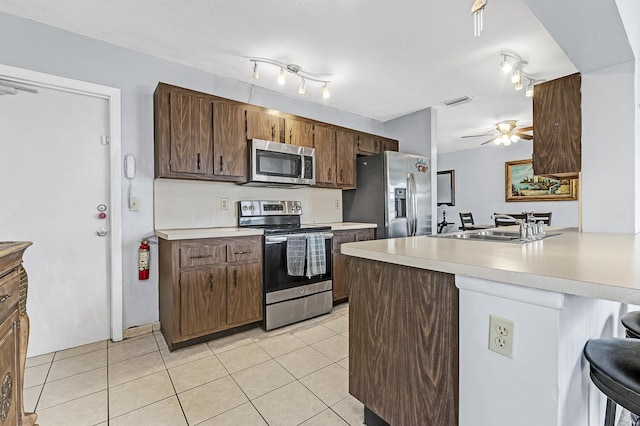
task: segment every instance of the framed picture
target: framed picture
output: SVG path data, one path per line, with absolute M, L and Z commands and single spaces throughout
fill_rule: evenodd
M 532 201 L 554 201 L 577 200 L 578 188 L 578 183 L 577 179 L 557 179 L 533 175 L 532 160 L 526 160 L 513 161 L 505 163 L 505 202 Z
M 437 204 L 438 206 L 442 205 L 455 206 L 455 170 L 448 170 L 446 171 L 437 171 Z

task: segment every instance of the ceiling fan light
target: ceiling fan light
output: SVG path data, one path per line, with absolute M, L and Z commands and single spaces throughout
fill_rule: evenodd
M 281 67 L 280 70 L 278 78 L 278 82 L 281 86 L 282 85 L 285 83 L 285 71 L 284 67 Z
M 520 137 L 516 135 L 513 135 L 509 136 L 510 141 L 514 143 L 517 143 L 520 139 Z
M 252 75 L 254 79 L 258 80 L 260 76 L 259 73 L 258 67 L 258 63 L 256 62 L 254 62 L 253 72 Z

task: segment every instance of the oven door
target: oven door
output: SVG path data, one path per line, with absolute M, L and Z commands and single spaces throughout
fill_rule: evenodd
M 331 280 L 332 262 L 332 233 L 325 233 L 325 240 L 326 270 L 325 274 L 308 277 L 306 276 L 289 276 L 287 270 L 287 261 L 286 257 L 287 249 L 287 235 L 265 236 L 264 265 L 264 285 L 265 293 L 268 293 L 315 283 Z

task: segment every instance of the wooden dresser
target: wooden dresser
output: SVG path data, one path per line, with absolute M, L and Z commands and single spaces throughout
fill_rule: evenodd
M 22 265 L 23 252 L 33 243 L 29 242 L 0 242 L 0 426 L 27 425 L 34 425 L 37 417 L 35 413 L 24 413 L 23 396 L 24 374 L 29 330 L 29 321 L 26 311 L 26 306 L 28 283 L 26 272 Z

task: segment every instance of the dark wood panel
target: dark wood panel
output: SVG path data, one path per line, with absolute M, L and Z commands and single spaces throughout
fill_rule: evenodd
M 239 240 L 234 242 L 230 242 L 227 246 L 227 256 L 228 262 L 233 262 L 259 259 L 261 256 L 261 247 L 258 241 L 254 240 Z
M 158 238 L 158 257 L 159 279 L 159 317 L 161 325 L 161 330 L 170 349 L 174 341 L 179 334 L 179 313 L 180 311 L 179 286 L 173 283 L 178 283 L 179 277 L 178 273 L 179 257 L 179 242 L 176 242 Z
M 19 337 L 18 327 L 19 317 L 18 311 L 14 310 L 12 314 L 0 324 L 0 378 L 5 382 L 7 375 L 11 380 L 11 387 L 2 388 L 3 393 L 2 398 L 3 410 L 5 418 L 0 419 L 3 425 L 14 425 L 23 424 L 18 420 L 22 410 L 21 404 L 22 398 L 19 392 L 22 392 L 22 376 L 19 370 L 19 361 L 18 357 L 19 349 L 19 345 L 18 341 Z
M 453 275 L 351 257 L 348 262 L 350 281 L 349 332 L 349 392 L 391 425 L 458 425 L 458 294 Z
M 357 153 L 362 154 L 375 154 L 381 152 L 381 139 L 376 136 L 362 133 L 357 136 L 356 148 L 357 146 Z
M 382 142 L 382 151 L 393 151 L 397 152 L 399 149 L 399 144 L 397 140 L 394 140 L 385 138 Z
M 373 240 L 374 238 L 374 229 L 372 228 L 369 228 L 365 229 L 360 229 L 355 231 L 354 234 L 355 240 L 356 242 Z
M 263 296 L 262 283 L 262 269 L 260 263 L 254 263 L 235 266 L 227 266 L 227 323 L 229 326 L 258 321 L 262 319 Z
M 237 177 L 239 182 L 246 180 L 247 170 L 247 143 L 245 136 L 244 110 L 242 107 L 225 103 L 215 102 L 213 105 L 213 150 L 214 160 L 213 171 L 215 175 L 222 176 Z
M 179 92 L 172 92 L 169 99 L 170 105 L 171 147 L 170 168 L 172 172 L 203 174 L 212 174 L 212 128 L 213 116 L 211 100 L 203 97 L 193 96 Z
M 536 85 L 533 103 L 533 118 L 534 128 L 533 167 L 535 175 L 547 175 L 563 177 L 576 176 L 581 169 L 581 74 L 574 74 L 565 77 Z
M 313 130 L 313 125 L 309 122 L 292 119 L 285 119 L 285 143 L 312 148 L 314 147 Z
M 227 262 L 227 248 L 226 241 L 222 241 L 218 242 L 214 240 L 209 243 L 182 243 L 180 249 L 180 267 L 187 267 L 207 265 Z
M 221 266 L 208 269 L 183 272 L 180 273 L 180 329 L 182 337 L 220 330 L 226 323 L 226 266 Z
M 336 129 L 331 127 L 319 125 L 314 125 L 314 145 L 316 149 L 316 184 L 322 185 L 335 186 L 336 180 Z
M 333 300 L 336 301 L 345 299 L 349 297 L 349 275 L 347 265 L 348 256 L 341 254 L 340 252 L 334 251 L 332 258 L 332 273 L 333 295 Z
M 355 168 L 356 152 L 356 134 L 357 133 L 338 129 L 336 132 L 336 146 L 337 154 L 336 158 L 337 166 L 337 172 L 336 181 L 339 187 L 345 189 L 352 189 L 356 187 L 356 172 Z
M 249 140 L 254 138 L 263 140 L 280 142 L 280 121 L 278 115 L 271 114 L 258 110 L 250 109 L 246 111 L 246 138 Z

